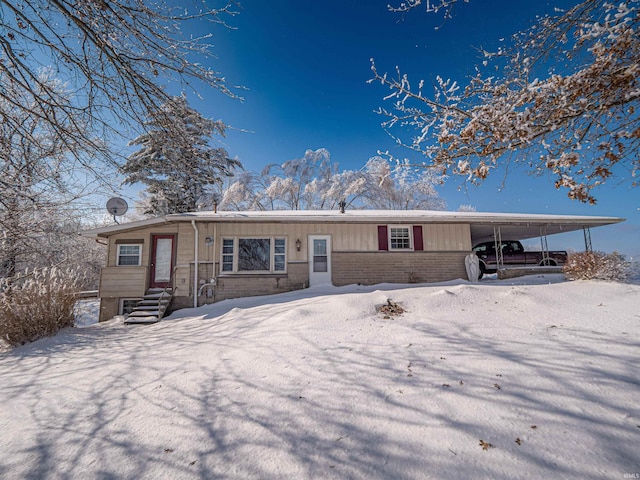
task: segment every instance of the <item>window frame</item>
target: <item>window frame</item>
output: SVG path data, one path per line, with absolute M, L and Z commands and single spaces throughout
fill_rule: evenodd
M 116 255 L 116 266 L 121 267 L 137 267 L 142 265 L 142 255 L 143 245 L 139 243 L 125 243 L 121 244 L 117 244 Z M 121 257 L 133 257 L 133 254 L 127 254 L 125 255 L 121 254 L 121 249 L 124 247 L 138 247 L 137 264 L 121 264 Z
M 264 274 L 275 275 L 287 273 L 287 255 L 288 236 L 258 235 L 242 235 L 240 236 L 226 236 L 222 237 L 220 254 L 219 271 L 219 275 L 241 275 Z M 239 270 L 239 246 L 240 240 L 246 240 L 258 239 L 269 240 L 269 270 Z M 282 252 L 276 252 L 276 241 L 283 241 Z M 278 262 L 283 265 L 283 270 L 276 270 L 276 261 L 278 257 Z M 225 270 L 225 265 L 231 265 L 231 270 Z M 229 258 L 233 259 L 229 264 Z M 232 251 L 228 252 L 231 247 Z M 225 253 L 225 246 L 227 250 Z
M 119 305 L 118 314 L 121 315 L 127 315 L 132 312 L 128 312 L 126 314 L 124 310 L 125 304 L 125 302 L 136 302 L 136 303 L 144 299 L 140 298 L 142 297 L 125 297 L 119 299 Z
M 413 225 L 398 224 L 388 225 L 387 227 L 388 239 L 387 237 L 389 251 L 400 252 L 413 251 L 414 249 L 413 229 Z M 393 247 L 392 232 L 395 229 L 403 229 L 407 231 L 408 235 L 408 248 L 403 248 Z

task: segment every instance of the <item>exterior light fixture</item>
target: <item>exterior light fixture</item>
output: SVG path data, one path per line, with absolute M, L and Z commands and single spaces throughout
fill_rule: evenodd
M 299 252 L 301 249 L 301 244 L 302 244 L 300 239 L 298 239 L 300 238 L 296 239 L 295 246 L 296 244 L 296 250 Z

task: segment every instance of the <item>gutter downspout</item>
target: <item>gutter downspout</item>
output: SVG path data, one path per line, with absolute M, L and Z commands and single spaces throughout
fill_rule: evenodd
M 194 296 L 193 303 L 194 301 L 193 307 L 196 308 L 198 307 L 198 294 L 197 296 L 198 289 L 198 239 L 199 241 L 198 229 L 196 226 L 195 220 L 192 219 L 191 222 L 194 232 L 195 239 L 194 240 L 194 275 L 193 298 Z
M 214 283 L 213 296 L 213 300 L 215 303 L 215 292 L 217 285 L 217 274 L 216 270 L 217 250 L 217 223 L 214 223 L 213 226 L 214 243 L 213 250 L 213 272 L 212 272 Z M 217 210 L 217 204 L 216 207 Z

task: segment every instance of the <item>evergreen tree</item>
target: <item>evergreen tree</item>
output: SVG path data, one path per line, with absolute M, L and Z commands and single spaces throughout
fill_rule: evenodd
M 156 111 L 150 113 L 146 126 L 148 131 L 132 141 L 129 145 L 140 145 L 140 149 L 129 156 L 127 161 L 121 168 L 121 172 L 126 176 L 124 184 L 144 183 L 149 197 L 149 204 L 145 214 L 182 213 L 198 210 L 198 206 L 207 194 L 208 187 L 221 182 L 223 177 L 232 176 L 234 168 L 241 167 L 240 162 L 230 158 L 226 150 L 220 147 L 212 147 L 210 143 L 214 134 L 224 137 L 226 126 L 222 121 L 204 118 L 201 114 L 189 106 L 185 96 L 172 98 Z

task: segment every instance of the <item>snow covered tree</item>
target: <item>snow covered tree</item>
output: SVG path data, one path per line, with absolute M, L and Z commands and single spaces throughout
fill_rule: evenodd
M 220 208 L 244 210 L 264 210 L 285 209 L 300 210 L 323 209 L 337 209 L 343 200 L 346 207 L 390 209 L 444 209 L 444 202 L 438 198 L 436 187 L 442 179 L 432 171 L 417 171 L 408 167 L 406 160 L 393 168 L 385 158 L 373 157 L 361 170 L 347 170 L 340 172 L 337 163 L 332 161 L 328 151 L 322 148 L 315 150 L 307 150 L 302 158 L 266 166 L 260 174 L 248 172 L 241 174 L 224 192 Z
M 476 208 L 472 205 L 468 204 L 462 204 L 458 207 L 457 211 L 460 212 L 476 212 Z
M 268 188 L 269 178 L 265 176 L 265 170 L 261 174 L 254 172 L 243 171 L 233 177 L 232 182 L 224 188 L 221 197 L 220 208 L 228 210 L 256 210 L 261 211 L 274 209 L 273 201 L 266 195 L 266 189 Z
M 274 202 L 278 202 L 278 206 L 293 210 L 312 209 L 322 209 L 326 201 L 324 193 L 332 176 L 337 173 L 338 165 L 332 162 L 328 150 L 323 148 L 315 150 L 307 150 L 302 158 L 286 161 L 280 165 L 276 164 L 270 165 L 265 169 L 263 176 L 270 180 L 265 192 L 268 198 Z
M 388 129 L 412 130 L 416 134 L 409 140 L 401 140 L 402 133 L 394 134 L 402 143 L 426 156 L 429 165 L 439 168 L 441 172 L 458 174 L 475 183 L 482 182 L 492 170 L 514 163 L 524 165 L 530 174 L 539 175 L 549 172 L 555 177 L 555 188 L 567 188 L 569 197 L 583 202 L 596 203 L 595 188 L 612 179 L 637 188 L 640 168 L 640 34 L 640 0 L 624 0 L 615 4 L 594 0 L 586 0 L 557 15 L 540 17 L 530 30 L 514 35 L 510 45 L 495 52 L 484 52 L 484 61 L 467 85 L 438 78 L 431 93 L 424 81 L 413 82 L 398 69 L 394 76 L 380 73 L 372 61 L 373 81 L 379 81 L 392 91 L 385 99 L 393 101 L 393 108 L 380 108 L 380 113 L 388 118 L 383 125 Z M 457 0 L 437 0 L 426 7 L 449 9 Z M 395 8 L 399 11 L 407 11 L 421 4 L 420 0 L 409 0 Z
M 77 235 L 77 227 L 72 233 L 74 223 L 70 217 L 74 212 L 76 201 L 87 194 L 88 186 L 85 179 L 74 175 L 76 165 L 86 159 L 88 141 L 100 148 L 100 142 L 88 137 L 77 143 L 53 128 L 46 117 L 50 115 L 57 116 L 58 125 L 71 130 L 81 123 L 82 115 L 67 118 L 35 100 L 31 92 L 25 91 L 19 84 L 10 81 L 4 85 L 3 94 L 0 98 L 0 201 L 0 278 L 13 278 L 19 269 L 50 266 L 58 263 L 73 264 L 78 259 L 77 250 L 63 248 L 63 238 Z M 67 87 L 54 77 L 49 69 L 39 72 L 39 84 L 62 102 L 69 94 Z
M 367 185 L 364 203 L 368 208 L 405 210 L 416 209 L 422 209 L 443 210 L 446 202 L 438 197 L 436 186 L 442 183 L 442 178 L 431 169 L 416 170 L 411 167 L 408 160 L 396 162 L 395 166 L 383 157 L 377 156 L 371 158 L 364 167 L 367 175 Z
M 366 183 L 364 173 L 348 171 L 339 172 L 337 163 L 333 162 L 327 149 L 322 148 L 315 150 L 307 149 L 303 157 L 287 161 L 281 164 L 269 164 L 259 174 L 250 172 L 243 173 L 224 191 L 221 208 L 244 210 L 270 210 L 283 209 L 300 210 L 323 209 L 336 209 L 341 201 L 351 204 L 364 193 Z
M 88 137 L 93 138 L 121 132 L 124 126 L 139 126 L 149 111 L 156 110 L 170 98 L 163 86 L 171 84 L 184 87 L 197 84 L 200 91 L 206 86 L 233 96 L 222 75 L 208 67 L 205 60 L 213 58 L 210 32 L 200 35 L 194 33 L 212 25 L 224 25 L 224 19 L 234 15 L 233 0 L 221 8 L 212 8 L 207 0 L 192 2 L 162 2 L 138 0 L 3 0 L 0 5 L 3 32 L 0 36 L 0 84 L 4 87 L 11 82 L 30 95 L 38 104 L 22 104 L 23 113 L 37 114 L 41 111 L 48 111 L 41 120 L 48 123 L 51 130 L 79 145 Z M 72 101 L 47 88 L 39 76 L 40 67 L 52 66 L 58 77 L 69 83 L 73 90 Z M 4 118 L 11 128 L 21 132 L 22 126 L 16 118 Z M 83 122 L 75 125 L 65 124 L 66 119 L 77 118 L 81 113 Z M 11 101 L 5 89 L 0 87 L 0 98 Z
M 201 114 L 189 106 L 185 96 L 171 98 L 157 110 L 150 112 L 147 124 L 147 132 L 130 142 L 130 145 L 141 145 L 140 150 L 131 154 L 120 170 L 126 176 L 124 184 L 144 183 L 149 197 L 149 207 L 145 214 L 181 213 L 199 210 L 199 204 L 205 197 L 208 187 L 221 182 L 224 177 L 232 176 L 234 168 L 241 167 L 240 162 L 230 158 L 226 150 L 220 147 L 210 146 L 214 134 L 224 137 L 226 126 L 222 121 L 204 118 Z

